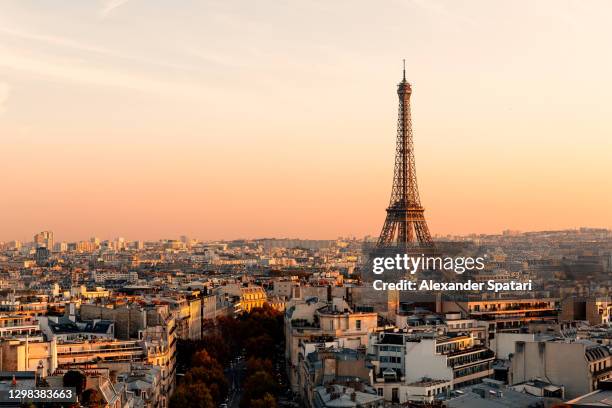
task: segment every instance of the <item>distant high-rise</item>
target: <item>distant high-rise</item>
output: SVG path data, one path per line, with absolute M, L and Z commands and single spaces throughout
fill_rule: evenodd
M 54 244 L 53 251 L 56 252 L 61 252 L 59 253 L 66 252 L 68 249 L 68 244 L 65 242 L 58 242 Z
M 36 247 L 44 247 L 52 251 L 54 243 L 54 239 L 53 232 L 51 231 L 43 231 L 33 236 L 33 240 Z
M 115 250 L 122 250 L 126 249 L 127 245 L 125 238 L 121 237 L 117 237 L 114 243 Z
M 432 250 L 434 245 L 424 215 L 424 209 L 421 204 L 418 190 L 415 166 L 410 104 L 410 99 L 412 92 L 411 85 L 406 80 L 404 68 L 402 81 L 398 84 L 399 108 L 394 174 L 390 203 L 387 209 L 387 216 L 377 243 L 377 249 L 396 249 L 400 251 L 415 249 L 419 251 L 424 250 Z

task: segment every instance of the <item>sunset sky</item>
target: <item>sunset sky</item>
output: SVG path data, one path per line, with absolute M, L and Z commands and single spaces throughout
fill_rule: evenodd
M 90 237 L 140 239 L 175 238 L 183 234 L 206 240 L 263 237 L 330 238 L 379 234 L 391 190 L 397 114 L 396 84 L 401 78 L 401 60 L 406 58 L 408 80 L 413 84 L 412 108 L 418 181 L 425 214 L 433 234 L 555 229 L 585 226 L 612 227 L 612 1 L 441 1 L 437 0 L 341 1 L 166 1 L 154 0 L 56 1 L 5 0 L 0 5 L 0 240 L 29 240 L 38 230 L 54 230 L 57 240 L 76 240 Z

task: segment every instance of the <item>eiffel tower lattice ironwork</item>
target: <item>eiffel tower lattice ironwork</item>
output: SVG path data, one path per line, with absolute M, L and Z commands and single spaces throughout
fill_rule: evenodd
M 412 92 L 411 85 L 406 80 L 404 62 L 403 79 L 398 85 L 399 107 L 393 186 L 389 206 L 386 211 L 387 216 L 377 243 L 377 248 L 382 249 L 386 248 L 434 250 L 434 245 L 424 215 L 424 209 L 421 204 L 418 190 L 415 165 L 410 103 L 410 99 Z

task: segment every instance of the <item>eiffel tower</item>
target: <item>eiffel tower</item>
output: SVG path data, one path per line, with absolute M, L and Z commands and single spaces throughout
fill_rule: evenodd
M 418 190 L 415 165 L 410 105 L 410 99 L 412 92 L 411 85 L 406 81 L 405 66 L 404 60 L 403 79 L 398 85 L 397 91 L 399 98 L 399 109 L 394 174 L 391 196 L 384 225 L 374 248 L 367 250 L 369 254 L 361 275 L 364 282 L 371 283 L 376 279 L 383 279 L 390 282 L 400 279 L 415 279 L 416 275 L 407 276 L 399 271 L 385 271 L 385 275 L 373 275 L 372 270 L 372 260 L 377 257 L 393 257 L 404 254 L 411 256 L 430 255 L 437 253 L 424 216 L 424 209 L 421 204 Z M 400 292 L 395 290 L 379 291 L 372 299 L 382 316 L 394 323 L 400 302 Z
M 410 99 L 412 92 L 411 85 L 406 80 L 404 59 L 403 79 L 398 85 L 399 107 L 397 137 L 393 184 L 389 206 L 386 210 L 387 214 L 386 219 L 376 245 L 376 249 L 416 254 L 427 253 L 433 253 L 435 249 L 424 215 L 424 209 L 421 204 L 417 183 L 414 153 L 410 103 Z

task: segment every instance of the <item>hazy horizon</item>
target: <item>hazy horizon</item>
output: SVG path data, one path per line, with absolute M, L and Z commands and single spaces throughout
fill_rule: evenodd
M 263 240 L 267 239 L 286 240 L 324 240 L 351 239 L 362 240 L 366 238 L 376 238 L 376 236 L 357 236 L 340 234 L 334 237 L 317 237 L 305 238 L 297 236 L 264 236 L 242 237 L 210 239 L 202 239 L 196 236 L 187 236 L 190 240 L 194 239 L 200 242 L 226 242 L 242 240 Z M 67 239 L 57 235 L 56 231 L 52 231 L 54 234 L 54 242 L 75 242 L 88 241 L 95 237 L 101 241 L 113 241 L 122 238 L 129 242 L 138 241 L 148 241 L 150 242 L 168 240 L 178 240 L 186 234 L 171 237 L 170 236 L 145 239 L 137 237 L 127 237 L 120 235 L 116 235 L 112 237 L 104 237 L 93 234 L 85 237 L 80 237 Z M 475 232 L 464 234 L 456 234 L 434 235 L 434 240 L 440 240 L 448 236 L 459 237 L 464 237 L 488 235 L 501 235 L 507 231 L 520 234 L 553 232 L 576 231 L 582 229 L 605 229 L 609 231 L 609 228 L 592 226 L 589 227 L 584 226 L 580 227 L 554 230 L 533 230 L 523 231 L 506 229 L 498 232 L 484 233 Z M 18 241 L 22 243 L 32 242 L 33 234 L 31 237 L 22 239 L 12 239 L 1 241 L 5 243 L 14 241 Z M 48 231 L 40 229 L 37 233 Z
M 87 239 L 91 235 L 147 240 L 186 235 L 207 240 L 262 236 L 284 236 L 320 239 L 379 234 L 388 204 L 393 173 L 397 112 L 396 84 L 401 78 L 401 60 L 406 58 L 407 78 L 413 85 L 412 114 L 419 191 L 432 235 L 572 229 L 584 225 L 612 228 L 612 160 L 612 100 L 612 56 L 608 51 L 612 28 L 608 21 L 612 3 L 604 1 L 518 1 L 514 2 L 411 0 L 392 0 L 384 5 L 370 1 L 237 2 L 185 1 L 181 5 L 135 0 L 105 0 L 88 2 L 13 0 L 0 3 L 0 172 L 3 182 L 0 203 L 0 241 L 28 240 L 40 230 L 51 230 L 64 241 Z

